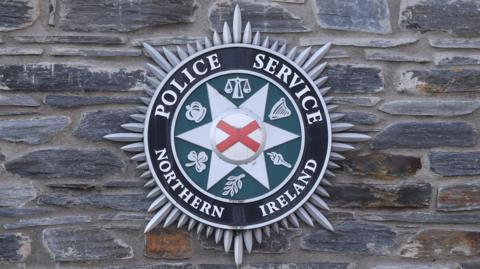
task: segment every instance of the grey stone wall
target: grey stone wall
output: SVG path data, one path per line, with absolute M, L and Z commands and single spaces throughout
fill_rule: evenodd
M 330 40 L 334 46 L 327 56 L 330 65 L 326 71 L 337 103 L 358 131 L 367 133 L 374 138 L 350 155 L 330 188 L 332 212 L 328 214 L 336 229 L 336 234 L 317 228 L 283 230 L 255 248 L 254 254 L 244 256 L 245 268 L 334 269 L 428 269 L 480 269 L 480 148 L 478 144 L 480 93 L 480 2 L 476 0 L 291 0 L 263 1 L 241 0 L 244 20 L 251 20 L 254 30 L 270 33 L 273 38 L 302 46 L 319 46 Z M 145 82 L 145 57 L 139 42 L 146 40 L 156 46 L 172 46 L 192 42 L 220 27 L 220 22 L 230 17 L 232 3 L 227 0 L 87 0 L 7 0 L 0 4 L 0 268 L 162 268 L 233 268 L 233 258 L 203 236 L 174 228 L 158 229 L 144 236 L 143 229 L 149 215 L 144 212 L 150 203 L 133 164 L 116 144 L 103 140 L 101 136 L 119 130 L 119 124 L 128 122 Z

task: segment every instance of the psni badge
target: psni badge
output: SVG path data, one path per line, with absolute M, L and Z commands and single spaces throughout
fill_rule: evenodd
M 186 226 L 190 230 L 195 228 L 198 234 L 205 231 L 207 237 L 212 236 L 217 243 L 222 242 L 227 253 L 233 247 L 237 266 L 242 263 L 243 249 L 251 252 L 254 239 L 260 244 L 265 234 L 269 238 L 272 229 L 278 232 L 279 225 L 299 227 L 299 219 L 312 227 L 315 221 L 328 230 L 334 229 L 321 211 L 330 210 L 322 197 L 330 197 L 322 186 L 331 184 L 324 177 L 333 177 L 332 169 L 340 167 L 334 162 L 345 159 L 340 153 L 354 148 L 347 143 L 370 139 L 366 135 L 344 132 L 354 126 L 340 121 L 343 114 L 331 113 L 337 106 L 328 105 L 332 97 L 323 98 L 330 88 L 321 88 L 328 78 L 320 75 L 327 65 L 320 62 L 330 47 L 329 43 L 312 53 L 310 47 L 298 52 L 296 47 L 287 50 L 287 45 L 271 44 L 268 37 L 262 40 L 259 33 L 252 36 L 250 23 L 246 24 L 243 33 L 239 6 L 234 10 L 233 31 L 225 22 L 221 38 L 215 31 L 212 40 L 206 37 L 203 45 L 198 41 L 195 48 L 189 45 L 185 48 L 177 47 L 176 53 L 164 47 L 161 53 L 146 43 L 144 48 L 155 64 L 146 64 L 154 78 L 148 79 L 157 89 L 145 89 L 149 97 L 140 98 L 149 107 L 141 107 L 138 114 L 131 117 L 139 122 L 122 125 L 131 133 L 110 134 L 105 137 L 110 140 L 133 143 L 123 146 L 124 151 L 137 153 L 131 159 L 139 163 L 138 168 L 143 171 L 140 177 L 147 180 L 146 187 L 153 188 L 147 196 L 153 199 L 149 211 L 156 213 L 146 227 L 146 233 L 161 223 L 164 227 L 171 225 Z

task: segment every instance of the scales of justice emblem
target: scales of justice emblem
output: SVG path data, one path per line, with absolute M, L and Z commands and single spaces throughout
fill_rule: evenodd
M 121 148 L 125 151 L 134 154 L 131 158 L 136 163 L 146 187 L 151 189 L 147 197 L 153 200 L 148 211 L 154 214 L 146 226 L 145 233 L 158 226 L 165 227 L 173 225 L 186 228 L 224 245 L 226 253 L 233 249 L 236 266 L 242 265 L 244 249 L 250 253 L 255 244 L 267 239 L 281 228 L 299 227 L 301 221 L 310 226 L 317 224 L 331 231 L 335 229 L 323 214 L 330 209 L 324 199 L 330 197 L 325 187 L 332 184 L 328 179 L 334 177 L 333 170 L 340 167 L 337 163 L 345 158 L 341 153 L 355 148 L 349 143 L 369 140 L 369 136 L 349 131 L 354 125 L 342 121 L 343 114 L 335 111 L 337 106 L 330 104 L 333 97 L 326 97 L 330 87 L 323 87 L 328 78 L 322 75 L 327 63 L 321 61 L 330 47 L 330 42 L 314 51 L 310 47 L 302 49 L 261 37 L 260 33 L 253 34 L 250 22 L 243 24 L 239 5 L 234 9 L 232 29 L 226 21 L 221 35 L 214 31 L 212 39 L 205 37 L 204 41 L 184 47 L 177 46 L 175 51 L 164 47 L 160 51 L 145 43 L 143 47 L 152 60 L 147 65 L 150 75 L 145 90 L 147 96 L 139 98 L 145 105 L 138 108 L 138 113 L 130 116 L 134 122 L 121 125 L 127 132 L 105 135 L 108 140 L 129 143 Z

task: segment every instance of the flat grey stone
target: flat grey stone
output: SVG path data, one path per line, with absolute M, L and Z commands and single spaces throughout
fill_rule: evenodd
M 480 210 L 480 185 L 477 181 L 477 183 L 461 184 L 457 184 L 446 186 L 439 187 L 437 201 L 437 210 L 440 211 L 450 212 L 453 211 L 467 211 Z
M 2 107 L 4 108 L 0 108 L 0 116 L 11 116 L 28 115 L 32 115 L 39 114 L 39 111 L 35 110 L 27 109 L 17 109 L 13 110 L 10 108 Z
M 477 131 L 470 124 L 463 122 L 397 122 L 388 126 L 373 138 L 370 146 L 374 149 L 405 148 L 421 148 L 444 147 L 450 146 L 465 147 L 475 145 L 478 137 Z
M 140 213 L 125 213 L 121 212 L 123 213 L 113 213 L 101 214 L 98 218 L 99 220 L 108 221 L 139 221 L 144 222 L 147 218 L 147 213 L 144 214 Z
M 480 48 L 480 39 L 476 39 L 470 38 L 466 39 L 458 38 L 453 39 L 443 38 L 433 38 L 428 40 L 430 41 L 429 42 L 432 47 L 439 48 L 469 48 L 473 49 Z
M 0 106 L 5 106 L 26 107 L 39 107 L 40 103 L 36 101 L 36 99 L 30 96 L 26 95 L 10 95 L 0 94 Z
M 125 43 L 125 38 L 121 37 L 113 36 L 104 36 L 106 35 L 98 36 L 72 35 L 68 35 L 64 36 L 14 36 L 15 41 L 19 43 L 34 44 L 81 44 L 88 45 L 86 44 L 109 45 L 119 45 Z
M 32 49 L 20 48 L 13 47 L 9 48 L 0 48 L 0 56 L 25 56 L 32 55 L 34 56 L 43 54 L 43 49 Z
M 392 101 L 384 103 L 378 108 L 379 110 L 389 114 L 396 115 L 426 116 L 439 116 L 450 117 L 470 114 L 477 110 L 480 106 L 480 102 L 474 101 L 464 101 L 450 100 L 446 101 L 414 100 L 402 100 L 400 101 Z
M 326 55 L 325 54 L 324 59 L 340 59 L 349 58 L 350 56 L 347 51 L 340 49 L 330 49 Z
M 73 132 L 73 135 L 78 137 L 92 141 L 100 141 L 104 140 L 103 136 L 108 134 L 115 133 L 126 132 L 120 125 L 127 123 L 132 122 L 130 115 L 138 113 L 133 109 L 113 109 L 111 110 L 102 110 L 87 112 L 83 113 L 80 122 Z
M 73 95 L 46 95 L 43 102 L 48 105 L 57 108 L 62 108 L 66 109 L 71 108 L 76 108 L 86 106 L 100 105 L 119 104 L 139 104 L 140 102 L 138 96 L 95 96 Z M 0 105 L 2 100 L 0 96 Z
M 423 33 L 431 31 L 439 31 L 459 36 L 472 37 L 480 35 L 480 30 L 478 26 L 480 23 L 480 5 L 479 1 L 453 0 L 402 0 L 400 7 L 400 13 L 399 24 L 405 28 Z
M 53 178 L 63 178 L 67 177 L 78 178 L 93 178 L 97 179 L 107 175 L 116 174 L 121 172 L 125 164 L 120 158 L 109 151 L 105 150 L 86 150 L 64 149 L 44 149 L 31 152 L 27 154 L 4 163 L 6 170 L 12 173 L 27 177 L 36 179 Z
M 61 216 L 51 217 L 32 219 L 22 219 L 14 223 L 8 223 L 3 225 L 4 229 L 8 230 L 25 228 L 43 226 L 63 225 L 68 224 L 80 224 L 89 223 L 93 220 L 88 216 L 77 216 Z
M 131 41 L 131 45 L 137 47 L 143 47 L 142 43 L 145 42 L 153 46 L 161 46 L 182 45 L 191 44 L 196 42 L 198 41 L 203 44 L 204 42 L 204 37 L 198 36 L 157 36 L 159 37 L 143 38 L 138 38 L 134 39 Z
M 295 4 L 301 4 L 305 3 L 305 0 L 274 0 L 272 1 L 277 2 L 290 3 Z
M 307 27 L 306 27 L 303 20 L 299 17 L 293 14 L 287 9 L 280 5 L 273 3 L 253 1 L 254 0 L 246 0 L 239 3 L 242 14 L 242 21 L 246 22 L 251 21 L 252 31 L 279 33 L 286 32 L 304 32 L 311 30 Z M 222 2 L 216 2 L 211 8 L 209 14 L 209 20 L 211 29 L 222 33 L 224 21 L 227 21 L 230 26 L 232 26 L 233 12 L 236 3 L 228 1 L 224 1 Z
M 480 63 L 480 55 L 476 54 L 472 54 L 466 55 L 468 54 L 446 53 L 437 53 L 435 56 L 435 64 L 439 66 L 451 66 L 472 65 L 479 65 Z
M 34 118 L 30 119 L 8 120 L 0 121 L 0 139 L 11 142 L 21 142 L 32 145 L 42 144 L 50 141 L 60 132 L 66 128 L 71 122 L 70 118 L 63 116 L 51 116 L 53 117 Z
M 378 104 L 382 99 L 383 98 L 375 97 L 366 97 L 346 96 L 334 96 L 333 101 L 335 104 L 348 105 L 354 105 L 362 107 L 372 107 Z
M 114 180 L 106 182 L 103 185 L 103 187 L 108 188 L 143 188 L 145 183 L 146 182 L 136 179 L 138 180 Z
M 164 263 L 155 263 L 153 264 L 151 263 L 143 265 L 129 265 L 111 266 L 105 267 L 102 269 L 199 269 L 199 267 L 192 264 L 186 263 L 168 263 L 162 262 Z
M 335 233 L 333 233 L 323 229 L 305 235 L 301 241 L 301 249 L 307 250 L 324 252 L 353 253 L 384 255 L 391 253 L 390 249 L 395 243 L 397 233 L 387 226 L 373 224 L 369 224 L 357 222 L 343 222 L 335 225 Z
M 480 268 L 480 262 L 462 262 L 459 269 L 476 269 Z
M 409 53 L 398 52 L 379 50 L 365 50 L 365 58 L 370 61 L 374 61 L 395 62 L 404 62 L 425 63 L 433 61 L 430 58 L 421 56 L 416 56 Z
M 343 119 L 346 122 L 354 124 L 369 125 L 374 125 L 380 122 L 378 116 L 372 113 L 358 111 L 354 111 L 346 112 L 342 111 L 341 113 L 345 115 Z
M 39 12 L 38 1 L 32 0 L 11 0 L 7 1 L 0 1 L 0 32 L 9 31 L 25 28 L 31 26 L 39 16 Z
M 401 73 L 400 84 L 398 90 L 399 92 L 414 93 L 439 93 L 462 92 L 478 92 L 480 89 L 480 70 L 472 69 L 457 68 L 455 69 L 443 69 L 421 70 L 408 70 Z
M 0 90 L 39 92 L 64 92 L 101 91 L 120 91 L 143 90 L 144 74 L 144 70 L 132 70 L 112 68 L 101 68 L 97 66 L 76 65 L 53 63 L 34 63 L 30 64 L 0 65 Z M 35 77 L 34 81 L 31 77 Z
M 92 57 L 137 57 L 142 55 L 142 51 L 138 49 L 85 49 L 63 48 L 52 48 L 49 55 L 56 56 L 69 56 Z
M 174 1 L 152 0 L 138 0 L 134 2 L 121 0 L 86 0 L 82 1 L 70 0 L 64 0 L 59 2 L 58 9 L 58 27 L 64 31 L 95 32 L 128 32 L 148 27 L 187 22 L 192 22 L 194 18 L 194 13 L 197 6 L 195 0 L 180 0 Z
M 456 224 L 460 225 L 471 224 L 476 224 L 480 223 L 480 215 L 476 214 L 445 214 L 431 213 L 415 212 L 413 213 L 369 213 L 360 215 L 361 218 L 368 221 L 383 222 L 413 223 L 432 224 Z
M 84 207 L 109 208 L 117 210 L 140 212 L 146 212 L 152 201 L 151 199 L 147 199 L 143 193 L 137 194 L 104 194 L 96 193 L 80 195 L 57 193 L 51 193 L 47 194 L 43 194 L 38 196 L 37 200 L 39 204 L 60 206 L 69 208 L 74 207 Z
M 31 253 L 31 239 L 27 236 L 20 233 L 4 233 L 0 235 L 0 261 L 17 262 L 23 262 Z
M 95 184 L 90 183 L 86 182 L 80 182 L 76 181 L 78 182 L 56 182 L 44 184 L 48 187 L 54 189 L 64 189 L 81 190 L 85 190 L 95 188 Z
M 342 65 L 329 65 L 323 73 L 330 78 L 325 82 L 325 87 L 331 87 L 333 93 L 374 93 L 383 91 L 384 87 L 383 75 L 381 67 L 373 66 L 364 66 Z
M 313 262 L 311 263 L 262 263 L 246 264 L 241 268 L 250 269 L 346 269 L 350 268 L 350 263 L 332 262 Z M 230 264 L 197 264 L 195 269 L 237 269 L 236 265 Z
M 338 37 L 326 39 L 321 37 L 300 37 L 299 45 L 306 46 L 323 45 L 329 42 L 336 46 L 346 46 L 359 47 L 386 48 L 390 48 L 412 44 L 417 42 L 419 39 L 410 37 L 404 38 L 374 38 L 360 37 L 344 38 Z
M 0 217 L 5 218 L 29 217 L 34 216 L 47 214 L 52 212 L 52 210 L 43 208 L 12 208 L 0 207 Z
M 21 207 L 36 197 L 36 189 L 31 185 L 22 184 L 18 183 L 13 183 L 6 181 L 0 181 L 0 207 Z
M 108 231 L 103 229 L 93 228 L 65 228 L 48 228 L 43 231 L 42 237 L 44 244 L 51 256 L 56 261 L 83 261 L 106 260 L 129 259 L 133 257 L 133 251 L 131 247 Z
M 430 166 L 432 171 L 443 176 L 471 176 L 480 175 L 480 152 L 439 152 L 435 151 L 430 153 L 429 156 Z
M 443 265 L 436 265 L 432 264 L 426 265 L 412 265 L 400 264 L 398 265 L 377 265 L 371 268 L 372 269 L 452 269 L 452 267 Z
M 323 28 L 328 29 L 354 31 L 384 34 L 391 33 L 390 18 L 390 13 L 387 0 L 350 0 L 346 1 L 326 0 L 315 0 L 315 11 L 318 24 Z
M 326 188 L 329 193 L 334 199 L 328 201 L 330 205 L 346 208 L 424 208 L 429 206 L 432 194 L 431 185 L 427 183 L 418 183 L 413 184 L 390 185 L 376 184 L 335 184 L 334 186 Z

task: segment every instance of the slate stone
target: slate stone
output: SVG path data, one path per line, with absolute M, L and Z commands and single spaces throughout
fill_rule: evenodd
M 301 241 L 301 249 L 313 251 L 341 253 L 343 254 L 348 253 L 383 255 L 390 254 L 390 248 L 395 244 L 395 240 L 397 233 L 387 226 L 373 224 L 369 224 L 357 222 L 344 222 L 335 225 L 335 234 L 324 229 L 320 229 L 312 233 L 306 234 Z
M 81 190 L 85 190 L 95 188 L 95 185 L 91 183 L 73 182 L 58 182 L 54 183 L 50 183 L 44 184 L 48 187 L 54 189 L 62 189 Z
M 305 46 L 323 45 L 329 42 L 336 46 L 346 46 L 359 47 L 386 48 L 390 48 L 412 44 L 417 42 L 419 39 L 410 37 L 406 38 L 375 38 L 361 37 L 351 38 L 347 37 L 341 38 L 343 37 L 328 38 L 328 39 L 321 37 L 300 37 L 299 41 L 300 45 Z
M 480 175 L 480 152 L 431 152 L 429 155 L 430 166 L 432 171 L 443 176 L 471 176 Z
M 97 193 L 78 195 L 59 193 L 46 193 L 38 196 L 37 201 L 39 204 L 60 206 L 69 208 L 74 207 L 84 207 L 109 208 L 117 210 L 140 212 L 146 211 L 150 205 L 152 201 L 146 198 L 144 194 L 103 194 Z
M 144 222 L 147 218 L 147 214 L 137 213 L 126 213 L 123 212 L 119 213 L 111 213 L 101 214 L 98 218 L 99 220 L 110 221 L 139 221 Z
M 49 55 L 56 56 L 68 56 L 91 57 L 137 57 L 142 55 L 142 51 L 138 49 L 85 49 L 63 48 L 52 48 Z
M 436 31 L 445 32 L 454 35 L 468 37 L 480 36 L 480 30 L 478 26 L 480 23 L 480 3 L 476 1 L 462 0 L 402 0 L 400 7 L 400 13 L 399 24 L 407 29 L 423 33 L 431 31 Z
M 463 122 L 397 122 L 388 126 L 382 131 L 374 137 L 371 143 L 371 148 L 376 149 L 405 148 L 427 148 L 449 146 L 465 147 L 475 145 L 477 140 L 477 132 L 470 124 Z
M 452 66 L 473 65 L 479 65 L 480 63 L 480 55 L 472 54 L 466 55 L 462 54 L 450 53 L 441 53 L 435 55 L 435 64 L 438 66 Z
M 38 1 L 32 0 L 11 0 L 7 1 L 0 1 L 0 32 L 9 31 L 25 28 L 31 26 L 35 21 L 38 17 L 39 13 Z
M 436 257 L 444 259 L 450 257 L 478 257 L 480 254 L 480 231 L 474 231 L 451 230 L 441 229 L 429 229 L 427 230 L 421 231 L 409 239 L 400 249 L 400 256 L 407 258 L 427 258 L 431 259 Z
M 455 224 L 459 225 L 472 224 L 476 224 L 480 223 L 480 214 L 456 214 L 448 213 L 450 214 L 427 213 L 420 212 L 408 213 L 403 212 L 401 213 L 382 213 L 360 214 L 361 218 L 368 221 L 383 222 L 413 223 L 430 224 Z
M 476 49 L 480 48 L 480 39 L 476 39 L 470 38 L 466 39 L 458 38 L 453 39 L 445 38 L 431 38 L 433 39 L 429 39 L 429 42 L 432 47 L 439 48 L 462 48 L 469 49 L 467 48 Z
M 424 63 L 431 62 L 431 59 L 426 57 L 413 55 L 410 53 L 395 52 L 391 51 L 377 50 L 366 50 L 365 52 L 365 56 L 366 60 L 373 61 L 396 62 L 405 62 Z
M 63 178 L 67 177 L 78 178 L 97 179 L 107 175 L 120 173 L 125 164 L 120 158 L 109 151 L 105 150 L 86 150 L 64 149 L 44 149 L 33 151 L 15 159 L 7 161 L 4 165 L 7 171 L 23 176 L 36 179 L 53 178 Z
M 23 262 L 31 253 L 31 241 L 29 237 L 20 233 L 4 233 L 0 235 L 0 261 L 17 262 Z
M 104 68 L 94 66 L 62 64 L 56 63 L 33 63 L 29 64 L 4 65 L 0 66 L 0 90 L 39 92 L 58 92 L 105 91 L 120 91 L 143 90 L 144 75 L 144 71 L 140 70 L 135 70 Z
M 28 115 L 32 115 L 39 114 L 39 111 L 30 109 L 17 109 L 13 110 L 10 108 L 0 108 L 0 116 L 11 116 Z
M 332 87 L 332 93 L 374 93 L 382 91 L 384 88 L 383 75 L 381 67 L 373 66 L 363 66 L 341 65 L 329 65 L 323 73 L 329 78 L 325 84 L 326 87 Z
M 128 32 L 148 27 L 187 22 L 193 22 L 195 10 L 197 6 L 195 0 L 180 0 L 176 1 L 156 0 L 138 0 L 133 2 L 126 0 L 86 0 L 82 1 L 70 0 L 64 0 L 59 2 L 58 11 L 59 16 L 58 21 L 58 27 L 64 31 L 93 32 Z
M 400 264 L 398 265 L 378 265 L 371 268 L 372 269 L 451 269 L 453 268 L 448 266 L 442 265 L 433 264 L 425 265 L 410 265 Z
M 328 201 L 333 206 L 345 208 L 423 208 L 429 206 L 432 193 L 431 185 L 427 183 L 408 183 L 410 184 L 392 185 L 370 184 L 335 184 L 334 186 L 326 188 L 329 194 L 335 198 Z
M 129 259 L 133 257 L 133 249 L 122 240 L 116 237 L 111 233 L 104 229 L 92 228 L 78 228 L 70 227 L 66 228 L 62 227 L 60 228 L 48 228 L 43 231 L 42 239 L 52 258 L 56 261 L 85 261 L 106 260 Z
M 20 48 L 12 47 L 10 48 L 0 48 L 0 56 L 28 56 L 30 55 L 35 56 L 42 55 L 43 53 L 43 49 L 36 49 Z
M 345 115 L 343 119 L 346 123 L 347 122 L 357 125 L 357 124 L 366 125 L 374 125 L 378 123 L 379 123 L 379 119 L 377 115 L 372 113 L 357 111 L 342 111 L 342 115 L 343 113 Z
M 372 107 L 378 104 L 382 99 L 378 97 L 366 97 L 346 96 L 334 96 L 333 101 L 335 104 L 348 105 L 353 105 L 363 107 Z
M 354 31 L 384 34 L 391 33 L 390 18 L 390 13 L 387 0 L 349 0 L 345 1 L 327 0 L 316 0 L 315 3 L 316 10 L 315 10 L 317 21 L 321 28 L 328 29 Z
M 14 223 L 8 223 L 3 225 L 4 229 L 6 230 L 26 228 L 42 226 L 64 225 L 67 224 L 82 224 L 91 222 L 93 220 L 88 216 L 77 216 L 60 216 L 43 218 L 31 219 L 21 219 Z
M 406 178 L 415 175 L 417 171 L 422 168 L 421 160 L 419 157 L 399 155 L 377 152 L 365 155 L 356 155 L 348 158 L 343 164 L 346 169 L 355 175 L 368 176 L 383 180 L 393 180 L 397 178 Z
M 193 264 L 183 263 L 169 263 L 161 262 L 163 263 L 153 264 L 151 263 L 143 265 L 135 265 L 115 266 L 111 266 L 105 267 L 102 269 L 198 269 L 198 266 L 194 266 Z
M 192 257 L 192 241 L 191 234 L 183 229 L 179 229 L 175 227 L 170 227 L 166 228 L 158 228 L 151 231 L 145 234 L 145 256 L 150 258 L 173 259 L 186 259 Z
M 326 262 L 313 262 L 311 263 L 264 263 L 244 264 L 244 269 L 346 269 L 350 268 L 350 264 L 346 263 Z M 230 264 L 197 264 L 195 269 L 237 269 L 236 265 Z
M 102 105 L 117 104 L 140 104 L 139 97 L 135 96 L 95 96 L 73 95 L 46 95 L 43 102 L 48 105 L 57 108 L 67 109 L 72 108 L 76 108 L 84 106 Z
M 137 111 L 132 109 L 115 109 L 113 110 L 104 110 L 92 111 L 83 113 L 80 122 L 73 132 L 73 135 L 87 140 L 94 141 L 100 141 L 104 140 L 103 136 L 108 134 L 122 132 L 126 132 L 120 125 L 127 123 L 132 122 L 130 115 L 138 113 Z
M 298 32 L 305 32 L 311 30 L 307 27 L 306 27 L 303 20 L 282 6 L 274 3 L 261 2 L 250 0 L 246 0 L 239 3 L 242 14 L 242 21 L 246 22 L 251 21 L 252 31 L 268 32 L 275 33 Z M 208 18 L 210 23 L 210 28 L 222 33 L 224 21 L 227 21 L 230 26 L 232 27 L 233 13 L 236 2 L 228 1 L 224 1 L 222 2 L 217 2 L 211 7 Z
M 138 180 L 114 180 L 106 182 L 103 185 L 103 187 L 108 188 L 143 188 L 145 183 L 146 182 L 136 179 Z
M 48 117 L 26 119 L 0 121 L 0 139 L 11 142 L 21 142 L 32 145 L 42 144 L 50 141 L 59 133 L 63 130 L 71 123 L 70 118 L 62 116 L 54 116 Z
M 459 269 L 476 269 L 480 268 L 480 262 L 462 262 Z
M 198 41 L 203 44 L 204 42 L 204 37 L 198 36 L 156 36 L 158 37 L 144 38 L 138 38 L 134 39 L 131 41 L 131 45 L 137 47 L 143 47 L 142 43 L 146 42 L 152 46 L 164 46 L 179 45 L 183 45 L 195 43 Z
M 454 69 L 443 69 L 421 70 L 408 70 L 402 73 L 400 80 L 402 80 L 398 89 L 400 92 L 417 93 L 451 93 L 472 92 L 476 92 L 480 91 L 480 70 L 459 68 Z
M 439 187 L 437 201 L 437 211 L 465 211 L 480 210 L 480 183 L 471 183 L 469 184 L 458 184 L 446 186 Z
M 12 183 L 5 181 L 0 181 L 0 207 L 21 207 L 36 197 L 36 190 L 33 186 L 24 184 L 16 183 Z
M 330 49 L 324 57 L 323 59 L 340 59 L 349 58 L 350 56 L 348 52 L 344 50 L 338 49 Z
M 4 106 L 25 107 L 36 107 L 40 106 L 40 103 L 36 101 L 36 99 L 30 96 L 26 95 L 8 95 L 0 94 L 0 106 Z
M 378 108 L 379 110 L 389 114 L 396 115 L 425 116 L 437 116 L 450 117 L 471 114 L 480 107 L 480 102 L 474 101 L 469 101 L 447 100 L 443 101 L 437 100 L 433 101 L 427 100 L 401 100 L 397 101 L 392 101 L 384 103 Z
M 15 41 L 19 43 L 32 44 L 79 44 L 86 45 L 90 44 L 101 45 L 120 45 L 125 43 L 125 37 L 109 36 L 104 35 L 100 36 L 73 35 L 67 35 L 65 36 L 14 36 Z

